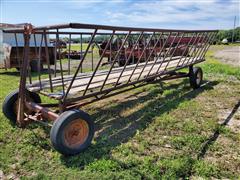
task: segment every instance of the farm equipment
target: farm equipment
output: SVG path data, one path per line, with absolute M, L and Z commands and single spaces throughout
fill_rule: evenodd
M 178 56 L 188 56 L 189 50 L 187 45 L 190 43 L 196 45 L 198 44 L 196 43 L 201 43 L 205 40 L 203 38 L 195 37 L 192 40 L 191 37 L 184 37 L 180 39 L 180 37 L 175 38 L 171 36 L 167 37 L 163 37 L 159 40 L 155 39 L 150 39 L 152 40 L 147 39 L 146 42 L 143 36 L 140 41 L 139 39 L 138 47 L 133 50 L 133 52 L 131 52 L 134 42 L 133 44 L 132 40 L 128 40 L 125 45 L 122 49 L 117 59 L 117 62 L 120 67 L 125 65 L 128 56 L 131 54 L 130 61 L 127 62 L 129 63 L 133 62 L 134 63 L 138 62 L 139 59 L 143 51 L 144 51 L 142 60 L 139 61 L 142 62 L 146 59 L 146 57 L 150 56 L 150 61 L 161 52 L 163 54 L 160 56 L 166 56 L 167 51 L 169 55 Z M 107 40 L 103 42 L 100 46 L 99 50 L 99 54 L 101 55 L 103 54 L 103 57 L 107 57 L 109 62 L 111 63 L 117 53 L 117 52 L 119 48 L 122 44 L 124 40 L 125 39 L 115 39 L 110 45 L 104 53 L 104 55 L 103 52 L 107 44 Z M 149 46 L 144 50 L 144 46 L 145 47 L 148 42 Z M 171 47 L 170 46 L 172 47 L 170 51 L 169 52 L 167 48 Z M 163 45 L 165 41 L 165 46 L 163 46 Z
M 23 28 L 24 24 L 21 25 L 3 24 L 4 23 L 0 24 L 0 36 L 2 36 L 2 43 L 4 43 L 0 46 L 0 50 L 2 55 L 0 61 L 0 68 L 8 69 L 11 68 L 15 68 L 19 70 L 22 63 L 23 58 L 24 46 L 24 41 L 22 33 L 4 33 L 2 30 L 4 27 L 8 29 L 19 28 Z M 40 47 L 43 42 L 43 40 L 40 35 L 34 34 L 31 35 L 31 40 L 29 43 L 29 59 L 31 71 L 36 72 L 38 68 L 37 59 L 39 58 L 35 55 L 37 55 L 40 49 L 39 47 Z M 54 46 L 49 42 L 49 38 L 47 35 L 47 43 L 49 60 L 52 66 L 54 63 Z M 40 67 L 43 68 L 43 65 L 47 63 L 46 60 L 46 56 L 45 51 L 41 53 L 41 57 L 42 61 L 41 62 Z
M 24 59 L 21 65 L 21 75 L 19 89 L 9 94 L 6 98 L 3 104 L 3 111 L 5 115 L 12 123 L 16 124 L 20 127 L 24 127 L 31 122 L 39 122 L 51 126 L 50 138 L 54 148 L 61 153 L 67 155 L 73 155 L 82 152 L 90 145 L 94 135 L 94 123 L 89 114 L 78 109 L 83 106 L 120 93 L 155 82 L 188 77 L 191 87 L 195 89 L 201 86 L 203 75 L 202 69 L 193 65 L 204 61 L 206 52 L 216 36 L 218 30 L 176 30 L 122 27 L 72 23 L 68 24 L 38 27 L 32 27 L 31 24 L 26 25 L 23 29 L 7 30 L 6 33 L 22 33 L 24 36 Z M 71 39 L 75 37 L 80 39 L 81 52 L 84 52 L 79 61 L 71 61 L 70 57 L 64 59 L 55 55 L 60 51 L 60 47 L 56 46 L 54 53 L 54 65 L 50 65 L 46 39 L 47 35 L 59 40 L 60 36 L 69 38 L 68 52 L 71 53 Z M 47 73 L 39 71 L 33 78 L 29 72 L 29 44 L 31 35 L 38 34 L 45 40 L 41 49 L 37 54 L 38 58 L 38 65 L 42 62 L 41 53 L 45 51 L 47 62 Z M 100 44 L 99 52 L 93 49 L 93 44 L 96 44 L 95 39 L 99 36 L 104 36 L 106 40 Z M 56 101 L 50 103 L 41 103 L 40 94 Z M 188 73 L 179 71 L 185 68 L 189 68 Z M 83 44 L 84 37 L 89 39 L 87 43 Z M 100 66 L 105 62 L 110 62 L 105 66 Z M 88 53 L 92 47 L 92 54 Z
M 76 59 L 77 60 L 81 60 L 81 58 L 84 54 L 86 52 L 82 51 L 79 51 L 73 50 L 69 52 L 67 51 L 63 52 L 62 54 L 66 55 L 65 56 L 65 58 Z M 88 53 L 92 53 L 90 50 Z

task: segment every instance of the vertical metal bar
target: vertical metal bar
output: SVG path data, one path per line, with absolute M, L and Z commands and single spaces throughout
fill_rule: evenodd
M 114 36 L 115 32 L 115 30 L 113 30 L 112 34 L 102 53 L 102 54 L 94 71 L 89 81 L 85 90 L 83 94 L 83 97 L 85 95 L 94 77 L 103 59 L 105 53 L 110 44 L 111 44 L 113 36 Z
M 18 44 L 17 35 L 18 34 L 14 33 L 16 46 L 17 62 L 18 60 L 17 64 L 18 62 L 19 69 L 21 67 L 19 55 L 19 49 Z
M 45 55 L 48 67 L 48 69 L 49 79 L 51 92 L 53 92 L 52 80 L 51 73 L 50 65 L 49 56 L 48 48 L 47 39 L 46 31 L 45 29 L 43 33 L 44 33 L 45 48 Z
M 58 50 L 59 58 L 60 72 L 61 76 L 62 88 L 63 94 L 65 94 L 64 79 L 63 74 L 62 62 L 62 59 L 60 53 L 61 55 L 61 46 L 61 45 L 57 47 L 59 47 Z M 60 44 L 59 39 L 59 31 L 57 28 L 57 44 Z
M 163 58 L 156 72 L 156 75 L 158 73 L 162 66 L 165 61 L 166 56 L 167 56 L 169 51 L 171 50 L 173 45 L 176 38 L 179 33 L 178 32 L 176 36 L 175 34 L 175 36 L 171 42 L 170 46 L 168 47 L 167 52 L 164 52 Z M 168 37 L 165 42 L 166 43 L 165 46 L 168 42 L 169 37 L 170 39 L 170 34 L 172 34 L 171 31 Z
M 36 34 L 33 34 L 34 39 L 35 51 L 35 58 L 37 58 L 37 63 L 38 63 L 37 66 L 38 76 L 39 74 L 40 67 L 39 63 L 39 61 L 40 63 L 39 58 L 36 57 L 38 57 L 37 48 Z
M 157 44 L 156 44 L 155 49 L 153 46 L 153 62 L 155 58 Z M 154 37 L 154 41 L 153 44 L 155 44 L 156 43 L 156 39 Z M 162 34 L 162 33 L 161 32 L 161 34 Z M 160 34 L 160 36 L 161 36 L 161 35 Z M 158 41 L 159 41 L 159 40 L 158 39 Z
M 201 38 L 200 34 L 202 33 L 198 33 L 196 38 L 195 38 L 193 43 L 192 44 L 191 48 L 189 50 L 189 56 L 191 52 L 194 48 L 195 49 L 196 40 L 198 43 L 199 41 L 199 35 Z M 181 65 L 182 67 L 185 63 L 188 57 L 186 56 L 183 60 Z
M 93 54 L 94 44 L 92 44 L 91 47 L 92 53 L 91 54 L 91 58 L 92 70 L 92 72 L 94 68 L 93 61 Z
M 147 55 L 146 51 L 148 50 L 147 42 L 146 41 L 147 37 L 145 37 L 144 40 L 144 49 L 146 46 L 146 50 L 142 52 L 144 52 L 143 58 L 144 56 L 144 60 L 146 60 L 146 53 Z M 150 40 L 149 43 L 151 40 L 150 38 Z
M 182 33 L 182 35 L 179 40 L 176 47 L 175 48 L 172 53 L 168 62 L 167 61 L 167 65 L 165 67 L 163 72 L 166 71 L 167 68 L 169 64 L 172 59 L 173 56 L 181 41 L 184 35 L 184 33 Z M 179 33 L 178 34 L 179 36 Z
M 117 53 L 114 58 L 113 62 L 110 68 L 110 70 L 109 70 L 107 75 L 101 88 L 100 89 L 100 93 L 102 91 L 105 85 L 110 74 L 117 59 L 119 55 L 122 50 L 122 49 L 124 46 L 128 38 L 131 33 L 131 31 L 129 31 L 127 35 L 126 35 L 124 40 L 117 52 Z M 111 51 L 110 54 L 112 53 Z
M 39 68 L 38 66 L 38 76 L 40 87 L 40 89 L 42 89 L 41 76 L 40 68 L 41 62 L 41 55 L 42 47 L 43 39 L 43 35 L 42 33 L 41 40 L 39 47 L 39 51 L 38 64 Z
M 134 49 L 131 60 L 133 60 L 129 63 L 132 64 L 133 64 L 135 60 L 135 49 L 137 48 L 138 42 L 137 43 Z M 132 40 L 132 44 L 134 41 L 135 40 Z
M 57 67 L 57 60 L 60 55 L 58 52 L 58 43 L 57 39 L 58 29 L 55 30 L 57 31 L 56 34 L 55 44 L 54 51 L 54 77 L 56 77 Z
M 37 45 L 36 38 L 36 34 L 33 34 L 34 39 L 35 51 L 35 56 L 37 59 Z
M 164 41 L 158 56 L 156 58 L 153 65 L 152 66 L 147 75 L 147 78 L 149 76 L 154 66 L 160 57 L 162 52 L 163 52 L 164 49 L 168 41 L 168 40 L 170 37 L 172 33 L 173 32 L 170 32 L 165 41 Z M 160 65 L 161 67 L 161 65 L 163 62 L 163 60 Z
M 120 79 L 121 78 L 124 71 L 129 61 L 129 60 L 133 53 L 135 49 L 138 44 L 140 39 L 142 38 L 143 32 L 144 31 L 142 31 L 138 38 L 133 46 L 129 55 L 127 58 L 126 62 L 123 69 L 122 70 L 116 82 L 114 87 L 116 87 Z
M 199 52 L 196 56 L 196 57 L 192 59 L 192 61 L 188 64 L 192 64 L 191 63 L 196 61 L 201 60 L 202 55 L 203 53 L 206 54 L 203 52 L 207 52 L 205 51 L 207 46 L 208 46 L 209 41 L 210 43 L 210 38 L 213 36 L 209 37 L 208 38 L 208 33 L 207 33 L 206 37 L 206 41 L 205 39 L 204 41 L 201 46 L 202 46 L 200 51 Z
M 109 58 L 109 62 L 112 63 L 112 41 L 110 44 L 110 51 Z
M 178 31 L 176 36 L 175 34 L 175 36 L 172 41 L 167 51 L 164 55 L 163 60 L 162 59 L 161 63 L 156 72 L 158 73 L 156 74 L 158 74 L 162 66 L 165 61 L 167 55 L 170 50 L 171 50 L 175 40 L 179 33 Z M 168 41 L 168 40 L 167 39 L 167 41 Z
M 23 62 L 20 69 L 20 83 L 19 87 L 18 104 L 17 121 L 17 122 L 19 125 L 20 126 L 24 126 L 24 114 L 26 95 L 26 85 L 27 73 L 27 69 L 29 65 L 29 47 L 30 35 L 32 30 L 32 26 L 29 24 L 24 26 L 24 55 Z
M 140 41 L 138 42 L 138 46 L 137 46 L 137 52 L 139 52 L 137 53 L 137 57 L 138 57 L 137 60 L 138 60 L 140 54 Z M 136 63 L 134 62 L 134 63 Z M 141 39 L 140 39 L 141 40 Z
M 82 59 L 83 55 L 83 43 L 82 45 L 83 41 L 82 43 L 83 38 L 82 37 L 82 33 L 80 36 L 81 43 L 80 46 L 81 51 L 80 60 L 83 61 L 83 57 Z M 82 74 L 83 71 L 82 64 L 80 68 L 82 70 L 80 71 Z
M 68 47 L 69 45 L 68 50 L 68 75 L 70 75 L 70 58 L 71 44 L 71 34 L 69 34 L 69 43 Z
M 30 65 L 32 59 L 29 58 L 29 65 L 27 69 L 28 79 L 29 77 L 29 83 L 32 84 L 31 71 L 31 65 L 30 67 L 31 63 Z M 30 43 L 30 39 L 29 41 L 29 55 L 31 51 Z M 31 34 L 29 35 L 31 36 Z M 29 38 L 31 39 L 31 37 Z
M 211 33 L 213 34 L 209 36 L 208 41 L 206 44 L 205 48 L 204 49 L 200 55 L 199 56 L 200 58 L 198 59 L 202 59 L 203 57 L 206 58 L 204 57 L 207 51 L 211 44 L 211 43 L 215 38 L 217 34 L 218 33 Z M 209 34 L 211 34 L 210 32 Z
M 157 45 L 160 39 L 161 39 L 162 33 L 161 33 L 159 38 L 158 39 L 156 43 L 154 40 L 154 44 L 153 48 L 150 53 L 143 68 L 140 74 L 141 75 L 139 75 L 137 80 L 139 80 L 143 72 L 146 67 L 151 56 L 153 52 L 154 52 Z M 154 62 L 153 67 L 155 64 Z M 148 77 L 147 75 L 146 77 Z
M 134 66 L 134 71 L 133 69 L 132 73 L 129 78 L 127 82 L 128 83 L 129 83 L 134 73 L 138 66 L 138 65 L 140 62 L 142 58 L 142 56 L 146 54 L 146 51 L 152 39 L 155 34 L 154 32 L 151 36 L 149 41 L 146 45 L 146 47 L 144 44 L 144 48 L 143 51 L 140 56 L 135 67 Z
M 189 58 L 186 64 L 189 64 L 189 62 L 193 62 L 194 59 L 194 60 L 199 51 L 202 48 L 199 48 L 197 49 L 197 47 L 202 38 L 205 38 L 205 34 L 206 34 L 206 32 L 204 32 L 204 35 L 202 35 L 201 37 L 199 37 L 198 41 L 194 49 L 194 51 L 195 52 L 194 55 L 191 61 L 191 58 Z M 196 49 L 197 49 L 197 50 Z M 196 51 L 196 52 L 195 51 Z
M 192 64 L 196 59 L 197 61 L 198 56 L 200 55 L 202 51 L 205 47 L 206 45 L 207 47 L 207 42 L 203 45 L 204 44 L 202 43 L 208 39 L 207 34 L 209 33 L 205 33 L 205 34 L 204 38 L 199 40 L 201 43 L 201 47 L 199 48 L 198 49 L 195 55 L 192 59 L 193 60 L 189 60 L 188 64 Z M 203 42 L 201 42 L 202 40 Z
M 178 63 L 176 67 L 178 67 L 184 55 L 191 43 L 194 38 L 194 36 L 195 35 L 197 34 L 195 32 L 194 34 L 194 35 L 192 36 L 190 40 L 187 45 L 187 46 L 183 52 L 180 59 L 179 59 Z M 189 36 L 190 35 L 186 36 L 189 37 Z
M 74 81 L 77 75 L 78 74 L 84 60 L 89 50 L 90 46 L 92 43 L 94 39 L 98 29 L 95 29 L 91 37 L 91 40 L 90 40 L 85 52 L 83 57 L 79 64 L 79 66 L 78 66 L 76 71 L 73 77 L 67 90 L 63 98 L 63 101 L 65 101 L 69 92 L 72 87 Z

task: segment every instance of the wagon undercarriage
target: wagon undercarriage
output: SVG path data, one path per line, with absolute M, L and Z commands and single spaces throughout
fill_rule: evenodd
M 189 77 L 190 81 L 190 85 L 194 88 L 200 87 L 203 74 L 201 69 L 192 66 L 203 61 L 204 61 L 205 54 L 216 35 L 217 31 L 202 31 L 174 30 L 150 29 L 106 26 L 79 24 L 70 24 L 53 26 L 39 27 L 33 28 L 30 24 L 26 25 L 24 30 L 9 30 L 5 33 L 23 33 L 25 38 L 24 57 L 21 68 L 21 77 L 19 90 L 12 93 L 6 98 L 3 109 L 5 115 L 14 122 L 23 127 L 32 121 L 38 121 L 50 125 L 46 120 L 50 120 L 54 122 L 51 130 L 51 140 L 55 149 L 64 154 L 76 154 L 87 148 L 90 144 L 94 134 L 94 124 L 89 115 L 86 113 L 77 109 L 82 106 L 150 83 L 178 78 Z M 28 55 L 30 38 L 35 34 L 41 34 L 42 38 L 40 47 L 36 53 L 38 57 L 39 69 L 37 74 L 30 74 L 29 60 Z M 46 39 L 47 34 L 55 40 L 55 48 L 54 65 L 51 65 L 48 56 L 45 57 L 48 63 L 45 67 L 46 71 L 41 71 L 41 53 L 49 54 Z M 46 96 L 57 101 L 55 103 L 42 104 L 39 94 Z M 71 51 L 77 46 L 78 50 L 74 50 L 79 55 L 77 60 L 70 57 Z M 67 47 L 58 46 L 58 40 L 67 39 Z M 180 72 L 180 70 L 187 67 L 189 72 Z M 79 40 L 77 44 L 72 43 L 72 39 Z

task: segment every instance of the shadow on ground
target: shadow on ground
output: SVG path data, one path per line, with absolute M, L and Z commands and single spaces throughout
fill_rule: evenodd
M 218 138 L 220 134 L 221 133 L 219 128 L 217 128 L 217 129 L 208 139 L 203 145 L 201 150 L 199 154 L 198 155 L 198 159 L 200 159 L 204 158 L 204 157 L 210 146 L 210 145 L 214 144 L 214 143 Z M 221 126 L 226 126 L 232 118 L 237 111 L 240 106 L 240 100 L 233 108 L 231 112 L 226 118 L 220 125 Z
M 110 154 L 111 150 L 122 143 L 125 143 L 135 135 L 137 131 L 143 131 L 154 119 L 162 114 L 170 111 L 178 107 L 180 103 L 193 99 L 201 93 L 205 91 L 213 89 L 214 86 L 218 84 L 217 80 L 212 82 L 207 82 L 202 87 L 196 90 L 191 90 L 188 84 L 187 79 L 178 84 L 174 84 L 164 87 L 164 90 L 171 90 L 165 97 L 159 96 L 161 89 L 161 84 L 156 84 L 156 86 L 153 90 L 149 92 L 144 95 L 137 98 L 132 98 L 126 97 L 131 100 L 122 101 L 113 106 L 105 108 L 96 109 L 96 113 L 92 115 L 95 120 L 96 118 L 96 131 L 98 131 L 95 144 L 90 147 L 84 152 L 78 155 L 69 157 L 61 156 L 61 160 L 67 167 L 78 168 L 82 168 L 97 159 L 105 158 L 106 159 L 110 158 Z M 119 112 L 126 109 L 142 103 L 147 101 L 146 105 L 128 115 L 123 118 Z M 152 102 L 151 100 L 155 97 L 155 98 Z

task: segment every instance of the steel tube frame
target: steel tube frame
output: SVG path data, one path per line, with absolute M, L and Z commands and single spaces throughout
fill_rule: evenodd
M 110 74 L 117 59 L 125 44 L 127 40 L 131 33 L 131 32 L 130 30 L 126 36 L 125 36 L 124 40 L 119 49 L 117 52 L 117 54 L 115 56 L 109 71 L 108 72 L 108 73 L 104 81 L 102 87 L 101 85 L 100 91 L 103 91 L 104 85 L 105 87 L 106 81 L 107 81 Z
M 138 59 L 138 60 L 134 69 L 127 82 L 128 84 L 130 82 L 132 77 L 138 66 L 143 56 L 146 52 L 147 48 L 149 45 L 155 33 L 154 32 L 151 36 L 149 41 L 144 48 L 139 58 Z
M 191 46 L 189 50 L 189 55 L 194 48 L 195 50 L 195 44 L 197 40 L 197 44 L 199 41 L 199 37 L 200 33 L 197 33 L 197 36 L 194 41 L 192 46 Z M 184 65 L 184 64 L 186 61 L 188 57 L 186 56 L 183 60 L 181 66 Z
M 154 43 L 154 46 L 146 60 L 145 64 L 141 72 L 140 73 L 140 74 L 137 79 L 138 80 L 139 80 L 143 72 L 147 65 L 149 60 L 157 45 L 162 36 L 162 32 L 160 36 L 157 41 L 157 42 Z M 155 66 L 156 62 L 154 62 L 152 66 L 153 68 Z
M 99 61 L 98 62 L 98 63 L 92 75 L 90 80 L 89 81 L 85 90 L 83 94 L 83 97 L 85 95 L 88 89 L 88 88 L 90 85 L 99 67 L 103 59 L 103 57 L 107 49 L 112 41 L 112 39 L 114 35 L 115 31 L 114 30 L 105 48 L 104 49 L 104 50 L 101 56 Z
M 177 32 L 177 36 L 176 34 L 169 47 L 170 48 L 168 48 L 166 53 L 165 53 L 162 61 L 156 72 L 157 72 L 157 75 L 160 70 L 165 60 L 167 55 L 172 48 L 173 45 L 176 38 L 179 34 L 179 32 Z
M 97 31 L 97 29 L 95 29 L 93 33 L 90 41 L 87 47 L 83 57 L 82 60 L 81 60 L 79 65 L 76 71 L 70 84 L 64 96 L 63 101 L 63 102 L 65 101 L 68 94 L 71 88 L 76 77 L 79 72 L 79 71 L 82 66 L 82 64 L 86 56 L 93 41 Z
M 123 73 L 126 68 L 126 67 L 129 62 L 129 60 L 133 53 L 139 42 L 139 41 L 141 38 L 143 34 L 143 32 L 141 32 L 141 33 L 136 41 L 136 42 L 133 46 L 129 55 L 124 66 L 124 67 L 121 72 L 114 86 L 115 88 L 119 82 L 120 78 L 121 78 Z
M 29 60 L 29 49 L 30 38 L 32 31 L 32 26 L 29 24 L 28 24 L 23 28 L 25 29 L 24 38 L 24 56 L 22 64 L 20 71 L 20 79 L 18 103 L 17 123 L 20 127 L 21 127 L 25 126 L 26 122 L 23 121 L 24 117 L 25 106 L 26 98 L 26 83 L 27 71 Z
M 166 45 L 168 40 L 172 33 L 171 31 L 168 35 L 167 39 L 165 40 L 162 47 L 161 48 L 161 49 L 154 62 L 155 65 L 156 63 L 158 59 L 161 55 L 161 54 L 163 51 Z M 147 78 L 149 76 L 154 66 L 154 65 L 152 65 L 147 75 Z
M 117 27 L 93 25 L 70 23 L 71 24 L 33 28 L 29 25 L 25 26 L 24 35 L 24 57 L 21 69 L 21 77 L 19 89 L 19 99 L 17 121 L 21 127 L 25 122 L 23 121 L 24 117 L 25 108 L 32 110 L 42 116 L 54 121 L 58 118 L 58 114 L 53 112 L 39 104 L 25 101 L 27 92 L 26 81 L 28 75 L 31 85 L 31 74 L 28 74 L 29 67 L 29 48 L 31 35 L 33 32 L 35 43 L 35 50 L 37 54 L 36 45 L 36 39 L 35 34 L 42 34 L 42 36 L 38 54 L 40 63 L 41 59 L 41 51 L 43 40 L 45 44 L 45 50 L 48 72 L 49 83 L 51 92 L 53 92 L 53 82 L 58 82 L 62 84 L 63 91 L 63 95 L 56 99 L 60 100 L 59 110 L 62 112 L 70 107 L 76 107 L 83 103 L 79 103 L 79 101 L 95 97 L 94 101 L 101 99 L 106 98 L 119 93 L 113 91 L 115 90 L 133 85 L 133 88 L 146 84 L 146 81 L 155 78 L 160 77 L 160 80 L 172 79 L 189 76 L 186 74 L 179 74 L 173 73 L 186 67 L 191 66 L 204 60 L 203 58 L 213 39 L 215 38 L 217 31 L 213 30 L 208 31 L 200 30 L 201 31 L 150 29 L 139 28 Z M 107 44 L 104 48 L 102 53 L 92 73 L 88 82 L 81 96 L 72 97 L 68 98 L 69 93 L 74 85 L 75 80 L 81 79 L 81 76 L 78 77 L 80 70 L 82 73 L 82 66 L 91 47 L 97 34 L 109 35 Z M 63 69 L 60 55 L 59 38 L 60 34 L 69 34 L 69 40 L 68 53 L 71 49 L 71 42 L 72 34 L 80 34 L 81 44 L 80 50 L 81 49 L 80 61 L 73 76 L 65 77 L 63 75 Z M 109 70 L 105 71 L 106 75 L 101 86 L 95 92 L 91 90 L 90 85 L 92 84 L 94 77 L 98 76 L 98 70 L 109 46 L 110 46 L 110 59 L 115 52 L 112 63 Z M 52 79 L 50 62 L 49 57 L 47 34 L 56 34 L 56 44 L 54 48 L 55 52 L 54 56 L 55 66 L 54 73 L 56 77 L 56 68 L 58 56 L 60 61 L 60 77 L 56 79 Z M 138 53 L 138 61 L 131 67 L 132 72 L 126 82 L 119 84 L 121 78 L 125 76 L 123 74 L 127 68 L 127 66 L 131 58 L 134 61 L 136 50 Z M 170 62 L 176 60 L 173 57 L 175 53 L 183 41 L 187 48 L 179 52 L 182 54 L 178 61 L 177 66 L 172 69 L 168 68 Z M 119 69 L 119 73 L 118 77 L 109 77 L 112 72 L 118 72 L 114 67 L 119 57 L 124 55 L 125 59 L 125 63 L 122 69 Z M 114 51 L 112 45 L 112 40 L 115 35 L 123 35 L 124 38 L 117 50 Z M 94 31 L 92 33 L 80 32 L 59 32 L 63 28 L 69 28 L 90 29 Z M 83 34 L 88 35 L 89 33 L 91 37 L 84 53 L 83 52 L 83 41 L 82 36 Z M 149 70 L 144 78 L 141 77 L 153 53 L 155 59 L 152 63 Z M 197 49 L 196 53 L 185 62 L 188 57 L 183 57 L 187 49 L 192 44 L 189 53 L 193 50 Z M 137 36 L 137 39 L 134 39 L 134 44 L 128 49 L 124 47 L 131 37 Z M 108 79 L 117 79 L 110 87 L 106 87 Z M 190 40 L 183 40 L 184 34 L 192 33 Z M 68 54 L 68 75 L 70 75 L 70 70 L 71 66 L 70 57 Z M 159 67 L 155 73 L 151 74 L 154 66 L 159 63 Z M 41 72 L 39 72 L 39 78 L 38 79 L 41 90 L 42 88 Z M 111 30 L 111 33 L 107 33 L 97 32 L 100 30 Z M 157 62 L 166 48 L 168 45 L 166 52 L 163 56 L 161 61 Z M 70 83 L 65 92 L 65 84 L 66 79 Z M 139 73 L 138 77 L 131 82 L 133 75 Z M 20 30 L 8 30 L 9 33 L 13 32 L 18 33 Z M 168 34 L 167 38 L 162 40 L 165 32 L 169 33 Z M 140 41 L 143 37 L 144 43 L 140 48 Z M 166 63 L 164 70 L 160 71 L 163 63 Z M 201 47 L 197 48 L 197 44 L 201 41 Z M 92 69 L 93 67 L 93 49 L 92 47 Z M 56 32 L 48 32 L 52 29 L 56 29 Z M 158 45 L 160 41 L 159 50 L 155 49 Z M 139 72 L 135 73 L 138 68 L 142 68 Z M 146 43 L 147 36 L 150 37 L 148 42 Z M 141 60 L 145 60 L 145 62 L 140 65 Z M 116 31 L 126 31 L 123 33 Z M 156 39 L 156 34 L 160 36 Z M 151 45 L 153 37 L 155 39 Z M 124 88 L 121 92 L 125 92 Z M 44 91 L 39 92 L 44 94 Z M 101 81 L 94 81 L 94 83 Z M 169 57 L 169 52 L 171 53 Z
M 185 30 L 177 29 L 179 30 L 166 29 L 148 28 L 142 28 L 126 27 L 114 26 L 100 25 L 92 24 L 74 23 L 69 23 L 67 24 L 62 24 L 46 26 L 38 27 L 33 28 L 34 31 L 38 31 L 38 30 L 42 31 L 43 30 L 62 29 L 72 28 L 75 29 L 96 29 L 107 30 L 126 31 L 130 31 L 128 30 L 135 31 L 140 31 L 153 32 L 157 32 L 161 31 L 166 32 L 177 32 L 175 31 L 182 32 L 210 32 L 219 31 L 217 30 Z M 18 29 L 5 30 L 5 32 L 17 32 L 17 31 L 21 33 L 25 31 L 22 29 L 16 28 Z
M 137 84 L 137 83 L 141 83 L 151 79 L 152 78 L 156 78 L 172 72 L 175 72 L 184 68 L 189 67 L 189 65 L 184 66 L 180 67 L 179 67 L 173 70 L 168 71 L 163 74 L 156 74 L 150 77 L 144 78 L 146 79 L 141 79 L 138 81 L 134 81 L 130 82 L 127 84 L 122 84 L 118 86 L 115 88 L 113 87 L 102 91 L 94 92 L 90 94 L 88 94 L 84 96 L 68 99 L 65 101 L 66 104 L 74 102 L 83 100 L 88 98 L 97 96 L 98 95 L 108 93 L 114 90 L 115 90 L 126 87 Z M 199 60 L 201 61 L 194 62 L 192 65 L 202 62 L 203 62 L 203 60 Z

